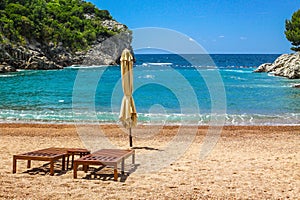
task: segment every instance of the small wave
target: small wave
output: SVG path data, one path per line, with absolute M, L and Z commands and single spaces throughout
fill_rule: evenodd
M 252 71 L 246 70 L 241 70 L 237 69 L 239 70 L 235 69 L 223 69 L 222 71 L 230 72 L 241 73 L 252 73 Z
M 140 123 L 149 124 L 163 124 L 178 125 L 182 124 L 187 125 L 214 125 L 211 123 L 215 122 L 219 123 L 219 120 L 224 120 L 224 125 L 252 125 L 256 126 L 263 125 L 272 125 L 270 126 L 282 125 L 286 126 L 293 125 L 300 125 L 300 114 L 291 113 L 282 115 L 271 115 L 249 114 L 229 114 L 223 115 L 201 114 L 144 114 L 140 113 L 139 115 Z
M 0 77 L 4 77 L 2 78 L 9 77 L 14 77 L 18 75 L 16 74 L 1 74 Z
M 168 66 L 173 65 L 173 63 L 143 63 L 142 66 Z
M 257 84 L 253 85 L 252 83 L 252 85 L 246 84 L 242 84 L 238 85 L 232 85 L 229 87 L 236 88 L 249 88 L 253 89 L 262 88 L 285 88 L 290 87 L 285 85 L 280 86 L 276 85 L 270 85 L 264 84 L 266 85 L 261 84 Z M 245 81 L 248 79 L 240 79 L 232 77 L 229 78 L 236 80 Z
M 274 73 L 269 73 L 266 75 L 273 77 L 275 77 Z
M 140 76 L 137 78 L 142 79 L 154 79 L 155 77 L 155 75 L 146 75 L 144 76 Z
M 237 76 L 230 76 L 230 79 L 239 80 L 244 81 L 248 80 L 246 78 L 242 78 Z
M 296 83 L 288 85 L 286 86 L 289 87 L 296 88 L 300 87 L 300 84 L 294 84 Z
M 110 65 L 97 65 L 87 66 L 83 66 L 79 65 L 81 66 L 75 65 L 67 67 L 63 68 L 65 69 L 90 69 L 101 68 L 105 68 L 109 66 Z

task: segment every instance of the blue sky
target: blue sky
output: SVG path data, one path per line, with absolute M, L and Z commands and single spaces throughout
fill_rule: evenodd
M 88 0 L 97 6 L 98 8 L 108 10 L 116 20 L 127 25 L 131 29 L 150 27 L 156 27 L 172 29 L 188 36 L 192 38 L 205 48 L 208 53 L 290 53 L 290 42 L 287 41 L 284 34 L 285 26 L 285 20 L 290 19 L 293 13 L 300 8 L 300 0 L 216 0 L 212 1 L 204 0 L 127 0 Z

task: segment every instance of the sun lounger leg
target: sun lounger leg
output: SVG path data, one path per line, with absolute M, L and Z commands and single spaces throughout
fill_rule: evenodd
M 121 169 L 121 173 L 124 174 L 124 168 L 125 162 L 125 158 L 122 158 Z
M 13 160 L 13 173 L 16 173 L 17 161 L 14 155 Z
M 83 169 L 85 173 L 87 173 L 89 166 L 90 165 L 83 165 Z
M 118 179 L 118 173 L 117 168 L 114 168 L 114 181 L 117 181 Z
M 69 155 L 67 155 L 67 166 L 66 168 L 68 171 L 69 167 Z
M 74 153 L 72 153 L 72 157 L 71 168 L 73 168 L 74 158 Z
M 73 172 L 73 178 L 76 179 L 77 177 L 77 169 L 78 167 L 76 162 L 74 163 Z
M 52 159 L 50 162 L 50 175 L 53 176 L 54 174 L 54 162 Z
M 28 160 L 27 163 L 27 168 L 30 168 L 31 166 L 31 160 Z
M 135 164 L 135 153 L 133 153 L 132 156 L 132 164 Z
M 62 170 L 65 170 L 65 156 L 63 156 L 62 159 Z

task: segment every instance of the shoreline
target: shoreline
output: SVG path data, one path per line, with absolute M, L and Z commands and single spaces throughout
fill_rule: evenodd
M 54 125 L 98 125 L 102 126 L 109 125 L 113 125 L 122 126 L 121 123 L 117 122 L 67 122 L 47 121 L 1 121 L 0 119 L 0 125 L 5 124 L 29 124 L 36 125 L 34 124 Z M 300 123 L 298 124 L 280 124 L 276 123 L 272 124 L 228 124 L 224 123 L 223 127 L 234 126 L 239 127 L 250 126 L 259 127 L 263 126 L 278 127 L 286 127 L 284 126 L 293 127 L 300 127 Z M 211 126 L 207 124 L 186 124 L 174 123 L 164 124 L 154 123 L 152 124 L 148 123 L 144 123 L 138 122 L 138 126 L 171 126 L 169 127 L 175 126 L 194 127 L 198 126 L 199 127 L 206 127 Z M 212 126 L 214 126 L 214 125 L 210 125 Z
M 286 132 L 298 135 L 300 136 L 300 125 L 294 125 L 288 126 L 284 125 L 274 126 L 265 126 L 239 125 L 213 126 L 203 125 L 196 126 L 185 125 L 140 125 L 140 124 L 133 128 L 132 127 L 133 136 L 138 138 L 140 133 L 143 140 L 148 138 L 144 135 L 150 134 L 151 138 L 162 134 L 162 138 L 164 135 L 164 130 L 168 131 L 173 132 L 171 135 L 175 136 L 178 132 L 179 129 L 186 130 L 188 136 L 190 131 L 196 132 L 195 137 L 200 131 L 202 135 L 207 135 L 210 127 L 214 127 L 220 137 L 224 135 L 231 135 L 235 132 L 242 134 L 254 133 L 259 135 L 264 132 L 270 134 L 286 133 Z M 65 130 L 68 130 L 68 132 L 72 132 L 72 135 L 80 136 L 80 130 L 89 130 L 94 133 L 98 130 L 101 130 L 106 136 L 114 138 L 113 134 L 110 132 L 116 132 L 118 136 L 125 133 L 126 134 L 128 133 L 126 129 L 120 124 L 60 124 L 38 123 L 0 123 L 0 135 L 15 135 L 15 133 L 19 133 L 16 135 L 22 135 L 23 132 L 30 133 L 29 135 L 34 136 L 36 132 L 35 131 L 40 129 L 45 130 L 45 129 L 54 130 L 60 134 Z M 36 134 L 40 136 L 40 133 Z M 257 131 L 259 131 L 263 132 L 261 133 Z M 201 132 L 205 131 L 205 133 Z

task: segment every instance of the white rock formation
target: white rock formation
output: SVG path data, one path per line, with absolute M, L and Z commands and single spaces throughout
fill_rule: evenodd
M 299 79 L 300 77 L 300 52 L 293 54 L 284 54 L 277 58 L 274 63 L 266 63 L 259 66 L 254 72 L 270 72 L 277 76 L 282 76 L 286 77 L 290 79 Z

